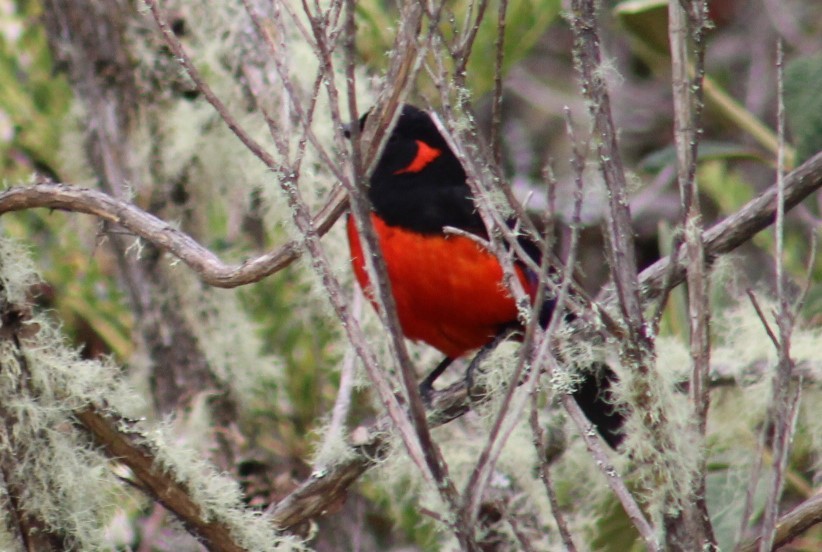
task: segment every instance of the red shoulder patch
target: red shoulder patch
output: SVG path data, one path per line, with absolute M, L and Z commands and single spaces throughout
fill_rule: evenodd
M 396 171 L 392 174 L 415 173 L 419 172 L 422 170 L 443 153 L 441 150 L 430 146 L 421 140 L 416 140 L 417 146 L 417 152 L 411 163 L 404 168 Z

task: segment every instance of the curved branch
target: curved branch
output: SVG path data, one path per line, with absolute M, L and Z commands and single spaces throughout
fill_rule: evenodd
M 301 248 L 298 241 L 290 241 L 269 252 L 236 265 L 225 264 L 213 253 L 188 235 L 131 203 L 115 199 L 105 193 L 89 189 L 54 183 L 39 183 L 32 186 L 10 188 L 0 195 L 0 214 L 35 208 L 49 208 L 89 214 L 121 226 L 183 261 L 207 284 L 223 288 L 230 288 L 256 282 L 286 267 L 300 256 Z M 773 222 L 776 211 L 776 187 L 771 187 L 739 210 L 704 233 L 706 259 L 709 263 L 739 246 Z M 785 207 L 791 209 L 822 186 L 822 151 L 785 177 Z M 661 293 L 670 262 L 676 263 L 673 273 L 673 285 L 680 283 L 685 275 L 685 252 L 682 246 L 675 254 L 661 259 L 643 271 L 640 276 L 641 291 L 644 302 L 654 298 Z M 315 227 L 320 235 L 326 233 L 347 208 L 348 200 L 343 189 L 337 189 L 332 194 L 327 203 L 313 219 Z M 614 300 L 612 291 L 600 294 L 599 301 L 608 303 Z
M 0 215 L 7 212 L 43 207 L 88 214 L 123 227 L 186 263 L 206 284 L 222 288 L 232 288 L 256 282 L 288 266 L 302 254 L 302 248 L 298 240 L 290 241 L 268 252 L 236 265 L 227 264 L 187 234 L 131 203 L 116 199 L 100 191 L 56 183 L 40 183 L 32 186 L 12 188 L 0 194 Z M 319 236 L 325 234 L 347 208 L 348 200 L 341 188 L 333 192 L 327 203 L 312 220 Z

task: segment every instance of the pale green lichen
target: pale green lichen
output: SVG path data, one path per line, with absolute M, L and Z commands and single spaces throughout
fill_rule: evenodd
M 91 402 L 104 400 L 110 395 L 129 402 L 111 365 L 82 362 L 77 353 L 66 346 L 64 340 L 45 317 L 34 317 L 21 332 L 31 334 L 14 343 L 6 337 L 0 345 L 0 403 L 5 418 L 4 447 L 16 462 L 15 470 L 7 473 L 5 484 L 16 490 L 18 506 L 43 521 L 47 528 L 63 535 L 68 549 L 95 550 L 104 547 L 104 527 L 115 502 L 114 497 L 119 484 L 108 468 L 108 460 L 91 446 L 86 435 L 74 428 L 73 411 Z M 31 285 L 39 281 L 25 252 L 7 239 L 0 239 L 0 294 L 3 304 L 26 310 Z
M 218 520 L 229 526 L 232 536 L 240 546 L 246 549 L 263 552 L 269 551 L 306 550 L 300 539 L 289 536 L 277 536 L 272 529 L 270 519 L 259 513 L 246 509 L 242 501 L 242 494 L 236 482 L 226 475 L 218 473 L 212 465 L 205 461 L 196 449 L 181 443 L 168 425 L 160 425 L 145 433 L 145 443 L 155 451 L 157 462 L 179 482 L 185 485 L 191 497 L 201 509 L 203 518 L 207 520 Z
M 32 321 L 39 330 L 21 341 L 22 356 L 17 355 L 11 342 L 5 340 L 0 347 L 0 396 L 10 432 L 5 434 L 5 446 L 10 446 L 18 464 L 6 483 L 19 489 L 17 500 L 22 508 L 43 521 L 48 528 L 63 535 L 67 548 L 81 550 L 107 550 L 106 527 L 115 512 L 125 490 L 111 469 L 108 458 L 90 444 L 88 437 L 74 423 L 73 412 L 90 404 L 134 411 L 141 401 L 121 382 L 119 369 L 113 363 L 81 360 L 76 351 L 67 347 L 61 335 L 48 319 L 40 316 Z M 300 540 L 292 537 L 276 537 L 267 518 L 245 508 L 236 482 L 218 473 L 196 453 L 170 436 L 167 430 L 159 426 L 145 431 L 145 442 L 156 454 L 158 462 L 190 490 L 191 496 L 200 506 L 206 519 L 218 519 L 228 525 L 238 543 L 249 550 L 304 550 Z M 7 301 L 11 296 L 24 301 L 30 285 L 38 280 L 23 252 L 5 239 L 0 239 L 0 292 Z

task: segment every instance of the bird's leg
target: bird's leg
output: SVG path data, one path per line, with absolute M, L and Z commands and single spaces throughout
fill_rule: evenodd
M 465 377 L 466 387 L 470 397 L 472 394 L 472 389 L 474 385 L 474 372 L 479 369 L 481 364 L 500 344 L 519 331 L 518 327 L 512 325 L 504 328 L 488 343 L 483 346 L 476 354 L 471 361 L 466 371 Z
M 452 364 L 454 359 L 450 357 L 445 357 L 436 367 L 419 385 L 419 390 L 422 398 L 425 404 L 430 405 L 431 397 L 433 390 L 433 384 L 444 371 Z

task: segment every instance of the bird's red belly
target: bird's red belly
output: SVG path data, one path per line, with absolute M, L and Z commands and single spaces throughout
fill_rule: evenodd
M 402 330 L 406 337 L 425 342 L 452 358 L 458 357 L 489 342 L 505 324 L 517 321 L 517 310 L 514 301 L 502 283 L 503 272 L 497 259 L 470 239 L 460 236 L 428 236 L 388 225 L 375 215 L 371 216 L 380 241 L 380 247 L 385 260 Z M 353 220 L 349 215 L 348 234 L 353 266 L 357 280 L 370 299 L 369 282 L 360 241 Z M 520 273 L 520 278 L 528 290 L 524 275 Z

